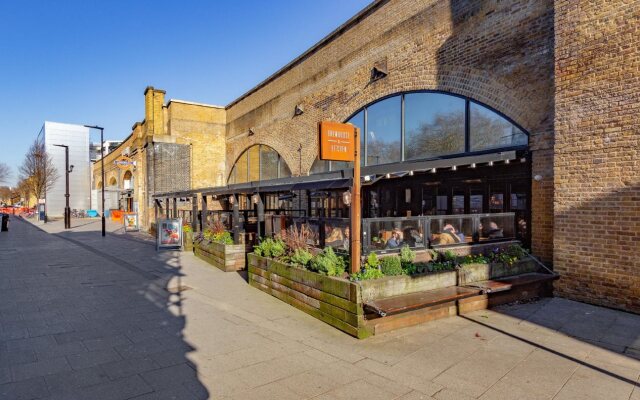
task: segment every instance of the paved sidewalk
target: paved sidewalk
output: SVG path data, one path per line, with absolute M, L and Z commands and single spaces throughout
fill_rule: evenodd
M 0 399 L 308 399 L 608 399 L 640 400 L 640 316 L 633 315 L 560 299 L 551 299 L 432 322 L 359 341 L 247 285 L 240 273 L 222 273 L 189 254 L 169 251 L 156 253 L 152 242 L 143 234 L 118 234 L 118 226 L 109 224 L 110 233 L 102 239 L 99 220 L 73 220 L 73 230 L 63 233 L 61 221 L 38 227 L 12 218 L 9 232 L 0 234 Z

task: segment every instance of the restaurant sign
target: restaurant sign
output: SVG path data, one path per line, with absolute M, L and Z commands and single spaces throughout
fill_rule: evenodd
M 123 170 L 128 168 L 128 167 L 136 164 L 137 163 L 130 158 L 131 157 L 123 156 L 119 156 L 114 162 L 115 166 L 118 168 Z
M 343 161 L 354 161 L 355 139 L 355 127 L 350 124 L 341 123 L 329 121 L 322 121 L 320 124 L 320 160 Z

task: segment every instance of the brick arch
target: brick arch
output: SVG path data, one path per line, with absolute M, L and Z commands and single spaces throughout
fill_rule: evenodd
M 433 71 L 429 74 L 423 74 L 415 79 L 404 76 L 401 82 L 391 82 L 385 86 L 382 82 L 372 84 L 375 85 L 381 84 L 379 88 L 364 90 L 356 94 L 346 103 L 334 111 L 337 120 L 341 121 L 345 120 L 362 108 L 384 97 L 410 91 L 431 90 L 454 94 L 467 97 L 492 108 L 510 118 L 529 132 L 535 132 L 540 130 L 541 121 L 545 119 L 544 110 L 532 110 L 533 102 L 529 101 L 535 95 L 519 89 L 515 94 L 506 82 L 489 77 L 486 71 L 466 67 L 452 66 L 438 66 L 437 72 Z

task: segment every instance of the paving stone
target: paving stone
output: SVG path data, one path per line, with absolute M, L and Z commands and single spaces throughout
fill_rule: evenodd
M 130 344 L 132 344 L 128 337 L 122 334 L 113 335 L 92 339 L 88 339 L 83 341 L 84 346 L 90 351 L 102 350 L 119 346 Z
M 188 382 L 193 380 L 197 380 L 197 372 L 191 367 L 186 363 L 141 373 L 140 376 L 151 386 L 156 389 L 166 388 L 179 385 L 185 382 Z
M 0 385 L 7 383 L 12 381 L 12 377 L 10 368 L 8 367 L 0 367 Z
M 36 353 L 38 360 L 41 360 L 63 356 L 76 354 L 86 352 L 87 350 L 85 346 L 80 342 L 70 342 L 63 344 L 59 344 L 43 349 L 39 349 Z
M 45 376 L 45 381 L 50 392 L 54 394 L 71 392 L 76 389 L 93 385 L 109 381 L 109 376 L 99 367 L 92 367 L 76 371 L 68 371 L 51 375 Z
M 163 367 L 150 358 L 140 358 L 138 359 L 130 359 L 111 362 L 99 365 L 101 369 L 111 379 L 117 379 L 161 368 Z
M 41 377 L 0 385 L 0 399 L 21 400 L 28 400 L 47 397 L 49 394 L 44 379 Z
M 32 363 L 37 361 L 36 353 L 32 350 L 26 349 L 25 350 L 19 349 L 14 349 L 12 350 L 0 350 L 0 367 L 9 367 L 13 365 L 28 363 Z
M 26 380 L 31 378 L 54 374 L 72 369 L 64 356 L 55 358 L 23 364 L 18 364 L 11 367 L 13 379 L 15 381 L 19 381 Z
M 92 367 L 98 365 L 120 360 L 122 359 L 116 351 L 112 349 L 101 350 L 74 354 L 67 356 L 70 365 L 75 370 Z
M 128 399 L 154 392 L 152 388 L 144 382 L 140 376 L 136 375 L 112 381 L 105 382 L 99 384 L 77 389 L 61 394 L 52 395 L 51 400 L 87 400 L 85 399 L 98 400 Z

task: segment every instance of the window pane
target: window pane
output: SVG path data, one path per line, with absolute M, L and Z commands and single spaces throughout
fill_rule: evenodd
M 410 160 L 434 157 L 441 155 L 463 153 L 465 149 L 465 100 L 457 97 L 435 93 L 416 93 L 405 95 L 405 159 Z
M 400 150 L 401 152 L 401 96 L 397 96 L 378 102 L 367 108 L 367 165 L 381 164 L 395 162 L 399 162 L 401 159 Z
M 256 145 L 249 148 L 248 152 L 249 166 L 249 176 L 248 181 L 256 181 L 260 180 L 260 174 L 259 176 L 260 171 L 259 154 L 260 153 L 259 146 Z
M 504 118 L 492 111 L 486 108 L 471 102 L 470 107 L 470 129 L 471 141 L 470 145 L 472 151 L 503 147 L 507 147 L 527 144 L 527 135 Z
M 361 159 L 361 165 L 364 165 L 364 139 L 365 135 L 364 126 L 364 111 L 360 111 L 354 116 L 346 122 L 352 124 L 359 128 L 360 132 L 360 143 L 361 151 L 360 155 Z
M 311 174 L 329 171 L 329 162 L 325 160 L 321 160 L 317 157 L 313 164 L 310 171 Z
M 291 172 L 288 166 L 282 157 L 280 157 L 279 164 L 279 177 L 289 177 L 291 176 Z
M 274 150 L 267 146 L 261 145 L 260 148 L 261 157 L 260 159 L 261 169 L 261 173 L 260 180 L 264 180 L 275 179 L 278 177 L 278 153 Z
M 242 183 L 247 182 L 248 173 L 247 166 L 247 152 L 245 151 L 240 157 L 236 163 L 235 168 L 236 170 L 235 183 Z

